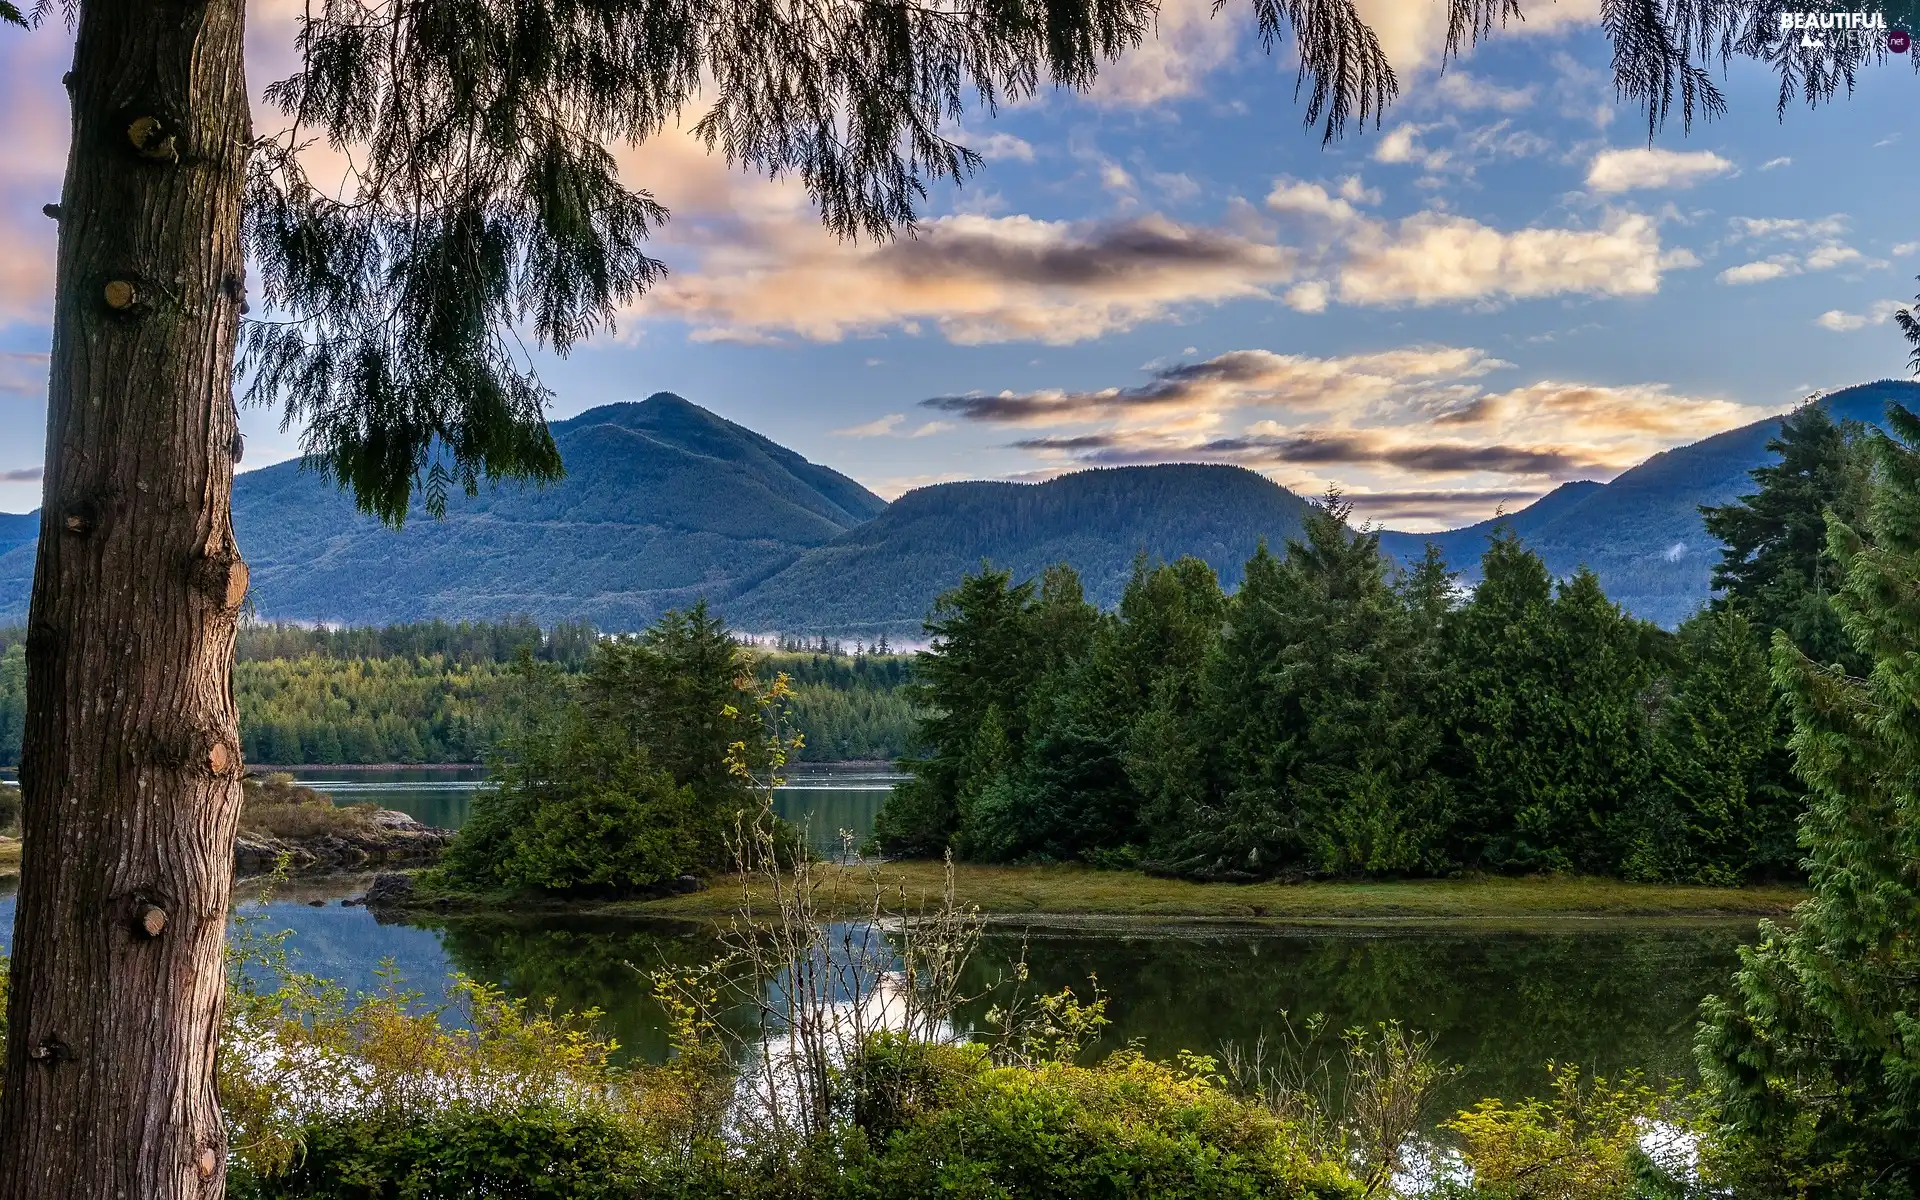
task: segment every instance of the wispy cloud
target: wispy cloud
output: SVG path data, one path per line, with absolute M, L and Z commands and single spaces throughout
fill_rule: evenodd
M 1897 312 L 1910 306 L 1908 301 L 1883 300 L 1871 305 L 1865 313 L 1855 313 L 1836 309 L 1825 312 L 1815 319 L 1815 323 L 1833 332 L 1851 332 L 1873 325 L 1885 323 Z

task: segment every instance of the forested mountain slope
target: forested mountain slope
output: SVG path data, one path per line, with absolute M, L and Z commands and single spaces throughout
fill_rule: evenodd
M 1181 464 L 1083 471 L 1040 484 L 968 481 L 917 489 L 889 506 L 856 482 L 671 394 L 598 408 L 552 427 L 569 474 L 546 490 L 512 486 L 451 500 L 445 521 L 418 517 L 398 533 L 354 512 L 350 500 L 293 462 L 246 473 L 235 482 L 235 526 L 253 572 L 255 607 L 268 618 L 363 623 L 533 615 L 539 621 L 587 620 L 604 629 L 632 629 L 703 596 L 742 631 L 901 636 L 916 634 L 935 596 L 986 560 L 1023 578 L 1061 560 L 1076 566 L 1096 603 L 1116 602 L 1136 553 L 1161 561 L 1192 554 L 1212 564 L 1228 588 L 1262 536 L 1275 547 L 1299 530 L 1306 501 L 1253 472 L 1230 466 Z M 1747 490 L 1779 421 L 1768 418 L 1653 457 L 1608 483 L 1571 482 L 1519 512 L 1442 534 L 1385 533 L 1382 548 L 1405 561 L 1432 540 L 1470 583 L 1491 530 L 1504 520 L 1560 575 L 1591 565 L 1611 596 L 1636 615 L 1673 626 L 1706 599 L 1718 547 L 1702 528 L 1698 506 L 1723 504 Z M 0 623 L 25 616 L 38 515 L 0 516 Z M 1920 410 L 1920 383 L 1881 381 L 1838 390 L 1822 400 L 1838 417 L 1876 422 L 1892 399 Z
M 602 406 L 551 427 L 568 474 L 546 489 L 508 485 L 472 497 L 452 496 L 444 521 L 417 515 L 399 532 L 355 512 L 350 499 L 294 461 L 246 473 L 235 480 L 235 533 L 252 570 L 254 605 L 261 614 L 277 619 L 385 623 L 432 617 L 475 619 L 527 613 L 542 622 L 587 619 L 602 628 L 632 629 L 701 596 L 726 597 L 885 508 L 884 502 L 852 480 L 671 394 L 659 393 L 644 402 Z M 31 567 L 30 549 L 7 552 L 8 572 L 0 575 L 0 618 L 24 612 Z
M 1698 506 L 1724 504 L 1753 488 L 1748 472 L 1771 459 L 1765 445 L 1778 432 L 1779 418 L 1771 417 L 1654 456 L 1604 485 L 1590 482 L 1568 483 L 1520 512 L 1441 534 L 1385 534 L 1382 547 L 1402 560 L 1417 557 L 1427 541 L 1435 542 L 1468 582 L 1477 578 L 1477 562 L 1493 529 L 1503 520 L 1542 556 L 1555 574 L 1566 575 L 1584 564 L 1596 571 L 1608 595 L 1635 615 L 1672 627 L 1706 600 L 1719 547 L 1702 526 Z M 1837 418 L 1877 424 L 1893 400 L 1920 411 L 1920 384 L 1888 380 L 1837 390 L 1821 400 Z
M 1181 464 L 1082 471 L 1041 483 L 967 482 L 929 486 L 903 495 L 880 516 L 808 554 L 723 608 L 730 622 L 746 630 L 824 630 L 849 634 L 916 633 L 936 596 L 985 561 L 1022 579 L 1060 561 L 1076 567 L 1091 601 L 1106 607 L 1118 602 L 1137 553 L 1159 562 L 1190 554 L 1210 562 L 1228 588 L 1237 586 L 1242 566 L 1263 537 L 1276 548 L 1299 531 L 1308 506 L 1301 498 L 1253 471 L 1231 466 Z

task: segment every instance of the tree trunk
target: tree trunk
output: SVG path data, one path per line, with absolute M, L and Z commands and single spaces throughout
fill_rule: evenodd
M 204 1200 L 224 1192 L 226 1145 L 215 1089 L 215 1050 L 224 996 L 223 940 L 240 795 L 240 763 L 231 678 L 234 625 L 248 580 L 231 535 L 232 374 L 244 269 L 240 224 L 249 125 L 242 56 L 244 0 L 83 0 L 72 76 L 73 134 L 61 209 L 43 512 L 29 622 L 27 719 L 22 766 L 25 854 L 18 896 L 0 1133 L 0 1200 Z

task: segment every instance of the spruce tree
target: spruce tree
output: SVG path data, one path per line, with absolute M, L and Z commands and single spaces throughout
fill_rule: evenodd
M 1831 601 L 1856 655 L 1872 667 L 1861 677 L 1812 659 L 1783 632 L 1774 633 L 1773 676 L 1793 708 L 1791 748 L 1811 801 L 1799 827 L 1813 890 L 1787 925 L 1763 924 L 1761 944 L 1745 951 L 1730 995 L 1709 1000 L 1698 1047 L 1703 1074 L 1719 1098 L 1723 1131 L 1764 1190 L 1818 1196 L 1908 1197 L 1920 1190 L 1920 656 L 1920 610 L 1913 601 L 1920 588 L 1920 418 L 1895 405 L 1888 420 L 1898 439 L 1871 434 L 1877 473 L 1862 522 L 1829 516 L 1827 550 L 1840 571 Z
M 1772 686 L 1766 643 L 1738 611 L 1707 609 L 1680 626 L 1669 692 L 1660 709 L 1653 745 L 1653 775 L 1625 871 L 1635 878 L 1728 885 L 1759 878 L 1783 878 L 1796 872 L 1795 828 L 1800 792 L 1780 785 L 1790 769 L 1785 738 L 1786 706 Z
M 1026 709 L 1032 686 L 1046 666 L 1032 620 L 1033 580 L 1013 585 L 1010 573 L 986 566 L 937 598 L 925 626 L 932 639 L 928 650 L 917 656 L 912 697 L 925 713 L 916 723 L 916 741 L 925 752 L 901 763 L 913 777 L 894 789 L 876 819 L 872 840 L 888 854 L 938 855 L 947 848 L 959 824 L 961 796 L 983 787 L 975 741 L 990 712 L 1008 749 L 993 756 L 994 763 L 1011 762 L 1024 742 Z
M 1863 665 L 1851 660 L 1852 648 L 1828 599 L 1839 583 L 1839 567 L 1825 556 L 1826 514 L 1832 510 L 1844 523 L 1858 523 L 1868 479 L 1866 456 L 1853 449 L 1862 432 L 1859 427 L 1837 423 L 1820 403 L 1813 401 L 1790 413 L 1765 448 L 1780 459 L 1751 471 L 1757 490 L 1725 506 L 1701 508 L 1705 529 L 1724 544 L 1714 572 L 1715 606 L 1738 611 L 1767 638 L 1777 628 L 1818 662 L 1846 662 L 1856 671 Z

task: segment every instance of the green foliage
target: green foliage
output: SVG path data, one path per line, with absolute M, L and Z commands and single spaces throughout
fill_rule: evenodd
M 1672 1087 L 1657 1087 L 1632 1073 L 1614 1082 L 1602 1077 L 1585 1079 L 1578 1068 L 1549 1064 L 1551 1095 L 1510 1105 L 1488 1098 L 1445 1124 L 1458 1139 L 1471 1184 L 1444 1189 L 1483 1200 L 1675 1200 L 1687 1194 L 1687 1147 L 1692 1121 L 1679 1093 Z
M 1509 535 L 1494 539 L 1482 563 L 1483 582 L 1447 624 L 1449 671 L 1445 685 L 1459 772 L 1458 811 L 1453 830 L 1457 854 L 1464 863 L 1495 870 L 1578 870 L 1601 873 L 1617 870 L 1628 822 L 1650 771 L 1643 695 L 1653 679 L 1654 630 L 1627 617 L 1605 597 L 1591 572 L 1582 571 L 1555 589 L 1541 560 Z
M 494 786 L 476 797 L 470 817 L 447 853 L 440 877 L 456 887 L 479 890 L 617 893 L 651 888 L 685 873 L 722 866 L 729 857 L 727 840 L 742 819 L 758 819 L 753 773 L 774 770 L 787 748 L 784 708 L 790 692 L 783 676 L 764 689 L 755 680 L 753 658 L 700 603 L 686 613 L 672 612 L 639 636 L 602 642 L 577 679 L 523 650 L 514 670 L 521 726 L 504 741 L 494 764 Z M 769 741 L 769 728 L 781 730 L 778 744 Z
M 1234 1197 L 1359 1197 L 1362 1188 L 1337 1166 L 1307 1155 L 1287 1124 L 1258 1106 L 1234 1098 L 1203 1072 L 1121 1052 L 1090 1068 L 1049 1060 L 1027 1066 L 987 1067 L 979 1057 L 947 1053 L 952 1076 L 923 1091 L 933 1098 L 883 1138 L 868 1157 L 848 1162 L 846 1195 L 992 1197 L 1015 1195 L 1034 1200 L 1077 1200 L 1129 1196 L 1192 1200 Z
M 1738 611 L 1767 638 L 1776 628 L 1818 663 L 1845 662 L 1859 674 L 1862 666 L 1828 598 L 1842 583 L 1840 566 L 1824 554 L 1828 513 L 1847 525 L 1857 525 L 1865 507 L 1871 466 L 1864 427 L 1851 421 L 1836 421 L 1822 405 L 1811 402 L 1787 416 L 1765 448 L 1780 459 L 1751 471 L 1756 490 L 1725 506 L 1701 508 L 1706 530 L 1724 544 L 1714 573 L 1715 607 Z
M 1858 656 L 1872 667 L 1864 679 L 1808 657 L 1782 631 L 1774 634 L 1774 677 L 1791 702 L 1794 759 L 1811 797 L 1799 830 L 1814 890 L 1788 927 L 1763 926 L 1761 944 L 1744 952 L 1731 995 L 1710 1000 L 1699 1046 L 1703 1074 L 1717 1096 L 1729 1141 L 1750 1151 L 1742 1157 L 1766 1186 L 1783 1193 L 1816 1196 L 1910 1196 L 1920 1183 L 1913 1147 L 1920 1144 L 1920 948 L 1920 732 L 1920 664 L 1912 653 L 1920 628 L 1911 598 L 1920 579 L 1920 420 L 1899 406 L 1888 415 L 1899 441 L 1881 434 L 1872 439 L 1878 469 L 1863 521 L 1854 526 L 1831 512 L 1826 550 L 1842 573 L 1831 603 Z
M 1626 870 L 1631 877 L 1661 881 L 1731 884 L 1754 878 L 1791 876 L 1797 866 L 1795 823 L 1802 804 L 1801 789 L 1783 784 L 1791 772 L 1785 729 L 1788 708 L 1773 688 L 1764 642 L 1738 610 L 1702 611 L 1680 628 L 1670 688 L 1654 727 L 1654 775 Z
M 1724 885 L 1794 874 L 1793 823 L 1800 802 L 1790 780 L 1783 722 L 1751 624 L 1733 609 L 1700 615 L 1676 637 L 1626 615 L 1585 569 L 1556 584 L 1540 557 L 1509 531 L 1492 538 L 1480 565 L 1481 583 L 1463 603 L 1436 547 L 1397 573 L 1381 553 L 1376 531 L 1352 529 L 1347 505 L 1332 495 L 1279 557 L 1260 546 L 1231 598 L 1198 559 L 1152 567 L 1141 557 L 1114 613 L 1096 611 L 1064 565 L 1028 582 L 986 567 L 940 597 L 927 624 L 934 645 L 916 658 L 917 737 L 927 752 L 906 764 L 914 777 L 890 797 L 876 825 L 876 844 L 892 854 L 1135 865 L 1200 879 L 1562 871 Z
M 25 679 L 26 671 L 24 643 L 18 640 L 8 643 L 4 637 L 0 637 L 0 764 L 18 764 L 24 735 L 26 704 Z
M 1447 786 L 1431 768 L 1441 732 L 1428 705 L 1434 681 L 1416 644 L 1421 632 L 1407 601 L 1390 586 L 1376 535 L 1349 528 L 1350 507 L 1334 495 L 1309 518 L 1303 539 L 1289 542 L 1284 560 L 1261 552 L 1247 566 L 1246 582 L 1231 602 L 1217 653 L 1208 664 L 1206 706 L 1196 729 L 1211 773 L 1211 793 L 1190 816 L 1190 833 L 1169 845 L 1164 855 L 1178 870 L 1257 875 L 1304 869 L 1321 873 L 1408 872 L 1431 867 Z
M 482 1196 L 502 1200 L 633 1200 L 637 1197 L 683 1200 L 727 1193 L 675 1164 L 663 1163 L 655 1147 L 639 1132 L 603 1114 L 533 1106 L 504 1113 L 452 1106 L 431 1114 L 360 1114 L 318 1122 L 303 1131 L 302 1151 L 295 1163 L 268 1174 L 240 1173 L 231 1183 L 235 1200 L 365 1200 L 369 1196 L 435 1200 Z

